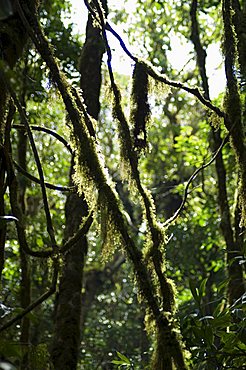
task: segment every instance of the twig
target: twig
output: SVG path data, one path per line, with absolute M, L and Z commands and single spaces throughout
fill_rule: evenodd
M 0 332 L 1 332 L 8 328 L 18 321 L 20 320 L 35 308 L 49 298 L 56 291 L 56 287 L 58 275 L 58 263 L 56 259 L 54 261 L 54 271 L 53 275 L 52 282 L 50 289 L 42 295 L 35 301 L 32 303 L 13 318 L 6 323 L 1 327 L 0 328 Z M 92 213 L 90 213 L 83 225 L 77 233 L 70 239 L 66 242 L 60 250 L 60 252 L 64 253 L 68 251 L 76 242 L 87 233 L 93 221 Z
M 73 237 L 72 237 L 66 242 L 63 245 L 60 249 L 60 253 L 64 253 L 66 252 L 73 247 L 75 243 L 79 241 L 82 237 L 86 235 L 93 221 L 93 214 L 92 211 L 86 219 L 82 226 Z
M 100 23 L 97 17 L 97 14 L 96 13 L 90 5 L 88 0 L 84 0 L 84 2 L 88 10 L 99 23 Z
M 139 58 L 138 58 L 131 53 L 126 46 L 123 40 L 120 35 L 116 32 L 108 22 L 106 22 L 105 27 L 105 29 L 113 34 L 118 40 L 124 52 L 135 62 L 139 62 Z

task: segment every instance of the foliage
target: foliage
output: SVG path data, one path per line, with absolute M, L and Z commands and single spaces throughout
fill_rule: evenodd
M 206 287 L 207 279 L 204 279 L 198 288 L 192 281 L 190 286 L 194 301 L 193 310 L 189 310 L 189 314 L 183 318 L 183 334 L 185 338 L 187 346 L 191 352 L 195 368 L 200 369 L 207 369 L 216 368 L 221 369 L 225 368 L 240 369 L 244 366 L 245 354 L 246 347 L 245 338 L 245 296 L 243 296 L 231 306 L 226 306 L 226 297 L 220 293 L 226 281 L 218 287 L 218 296 L 213 305 L 212 315 L 206 315 L 206 306 L 201 302 L 206 293 Z M 210 305 L 212 302 L 208 302 Z

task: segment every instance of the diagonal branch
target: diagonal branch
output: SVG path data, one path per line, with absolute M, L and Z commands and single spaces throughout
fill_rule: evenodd
M 146 68 L 146 72 L 153 78 L 158 81 L 175 88 L 183 90 L 191 94 L 197 98 L 202 104 L 216 113 L 220 117 L 226 118 L 228 120 L 226 113 L 216 106 L 214 105 L 202 95 L 200 91 L 197 87 L 193 88 L 187 86 L 181 82 L 177 81 L 170 80 L 164 75 L 157 72 L 151 64 L 135 56 L 129 51 L 120 35 L 118 34 L 108 22 L 105 23 L 105 29 L 113 34 L 119 41 L 122 48 L 127 55 L 135 62 L 139 62 L 143 64 Z
M 66 252 L 73 247 L 75 243 L 79 241 L 80 239 L 86 235 L 89 230 L 91 225 L 93 221 L 93 212 L 90 212 L 89 216 L 86 219 L 81 227 L 74 236 L 73 236 L 66 242 L 63 245 L 60 249 L 60 253 L 64 253 Z
M 75 186 L 71 186 L 71 187 L 55 185 L 47 182 L 44 182 L 45 186 L 50 189 L 63 192 L 71 192 L 76 190 L 76 188 Z M 13 162 L 18 171 L 23 175 L 32 181 L 38 184 L 42 184 L 41 183 L 40 179 L 37 178 L 26 171 L 15 161 L 13 159 Z
M 228 142 L 232 129 L 236 126 L 234 125 L 222 142 L 220 146 L 212 158 L 205 164 L 200 167 L 192 174 L 187 183 L 185 188 L 182 202 L 180 206 L 173 216 L 166 221 L 163 225 L 165 227 L 169 226 L 173 221 L 177 219 L 178 215 L 179 216 L 183 209 L 187 200 L 189 187 L 193 181 L 201 171 L 210 166 L 220 153 L 222 149 L 226 144 Z

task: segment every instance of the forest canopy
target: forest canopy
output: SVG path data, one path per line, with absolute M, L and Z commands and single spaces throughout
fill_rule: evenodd
M 85 0 L 76 5 L 76 16 L 73 1 L 27 0 L 0 0 L 0 270 L 1 280 L 0 303 L 0 369 L 43 370 L 118 369 L 183 370 L 190 369 L 205 370 L 242 369 L 246 361 L 245 277 L 246 173 L 246 3 L 238 0 L 206 1 L 141 1 Z M 219 59 L 217 68 L 224 77 L 223 84 L 210 69 L 214 58 Z

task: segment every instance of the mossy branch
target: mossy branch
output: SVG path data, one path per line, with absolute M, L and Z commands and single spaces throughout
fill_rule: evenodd
M 172 311 L 174 300 L 174 296 L 172 288 L 167 280 L 163 271 L 164 263 L 163 252 L 164 254 L 164 233 L 158 225 L 156 218 L 156 214 L 154 202 L 151 195 L 142 185 L 138 168 L 138 157 L 137 152 L 134 148 L 134 145 L 130 131 L 129 125 L 122 108 L 120 91 L 115 81 L 111 63 L 111 50 L 107 38 L 104 18 L 98 5 L 97 9 L 99 16 L 102 29 L 102 33 L 106 48 L 108 58 L 107 60 L 108 68 L 114 100 L 113 115 L 117 119 L 121 146 L 121 150 L 122 158 L 126 165 L 130 170 L 130 175 L 141 198 L 146 219 L 150 235 L 150 240 L 147 244 L 148 255 L 152 260 L 155 272 L 159 281 L 160 287 L 160 292 L 163 304 L 163 309 Z M 146 73 L 143 65 L 139 63 L 138 68 L 140 68 L 142 73 Z M 146 119 L 146 117 L 141 117 L 141 121 Z M 145 125 L 142 121 L 140 125 Z
M 170 80 L 164 75 L 157 72 L 154 68 L 149 62 L 145 61 L 140 58 L 133 55 L 127 48 L 122 38 L 113 28 L 107 21 L 104 28 L 114 35 L 119 41 L 122 48 L 127 55 L 136 63 L 142 63 L 144 66 L 147 73 L 153 78 L 158 81 L 175 88 L 183 90 L 191 94 L 197 98 L 203 105 L 215 112 L 218 116 L 223 118 L 227 117 L 226 113 L 221 110 L 221 109 L 214 105 L 202 95 L 200 91 L 197 87 L 193 88 L 187 86 L 181 82 L 177 81 Z

